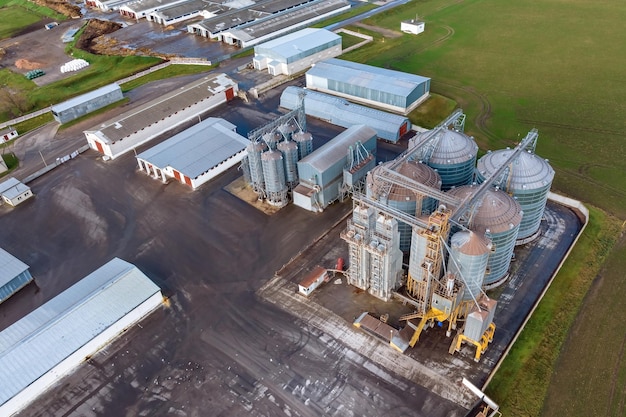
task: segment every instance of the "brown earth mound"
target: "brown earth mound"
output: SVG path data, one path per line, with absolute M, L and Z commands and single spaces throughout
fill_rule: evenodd
M 25 69 L 29 70 L 41 68 L 43 64 L 36 62 L 30 61 L 26 59 L 19 59 L 15 62 L 15 66 L 20 69 Z
M 96 45 L 96 38 L 106 34 L 112 33 L 120 29 L 122 25 L 118 23 L 95 19 L 91 19 L 80 37 L 76 43 L 77 48 L 96 54 L 102 52 L 97 50 Z
M 36 4 L 47 7 L 59 13 L 71 18 L 79 18 L 82 16 L 80 7 L 70 4 L 66 1 L 52 0 L 31 0 Z

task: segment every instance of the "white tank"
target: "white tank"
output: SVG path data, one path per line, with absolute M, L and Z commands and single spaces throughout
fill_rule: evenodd
M 287 204 L 287 189 L 285 179 L 283 160 L 282 154 L 278 151 L 274 150 L 270 150 L 261 155 L 265 185 L 265 193 L 268 203 L 278 206 L 283 206 Z
M 492 248 L 491 242 L 482 235 L 469 231 L 460 231 L 452 235 L 450 242 L 450 255 L 448 261 L 448 271 L 458 276 L 465 285 L 465 289 L 463 300 L 477 299 L 479 297 L 485 276 L 488 263 L 488 259 Z

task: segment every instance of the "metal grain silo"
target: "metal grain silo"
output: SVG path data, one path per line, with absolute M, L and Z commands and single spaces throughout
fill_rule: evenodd
M 297 143 L 299 155 L 298 160 L 302 159 L 313 151 L 313 138 L 311 134 L 307 132 L 299 131 L 299 132 L 292 134 L 292 139 Z
M 255 192 L 260 193 L 264 191 L 264 182 L 263 169 L 261 159 L 261 154 L 267 150 L 267 145 L 261 141 L 256 142 L 252 142 L 246 146 L 247 154 L 250 182 Z
M 366 195 L 371 198 L 384 203 L 391 207 L 413 216 L 432 213 L 437 207 L 437 200 L 415 192 L 405 187 L 385 182 L 383 167 L 391 164 L 387 163 L 376 167 L 368 175 L 366 181 Z M 395 170 L 404 176 L 429 187 L 439 190 L 441 189 L 441 180 L 439 174 L 425 164 L 414 161 L 406 161 Z M 400 249 L 406 253 L 410 248 L 412 230 L 410 225 L 399 221 L 398 228 L 400 235 Z
M 437 171 L 441 177 L 442 183 L 442 190 L 446 191 L 451 188 L 472 183 L 478 149 L 477 145 L 473 139 L 463 133 L 449 129 L 442 132 L 439 136 L 433 143 L 433 148 L 429 150 L 427 146 L 424 150 L 425 154 L 423 159 L 429 166 Z
M 275 150 L 277 146 L 278 142 L 283 138 L 279 132 L 274 131 L 272 132 L 264 133 L 262 137 L 264 142 L 266 143 L 270 150 Z
M 540 223 L 543 216 L 549 192 L 554 176 L 554 171 L 547 161 L 539 157 L 535 154 L 527 151 L 519 154 L 510 165 L 505 177 L 497 185 L 516 198 L 524 212 L 517 240 L 524 240 L 534 237 L 539 230 Z M 478 161 L 476 170 L 477 181 L 482 182 L 505 163 L 512 153 L 511 148 L 487 153 Z
M 494 250 L 489 257 L 488 264 L 488 272 L 482 284 L 486 287 L 494 287 L 500 284 L 506 279 L 522 217 L 522 211 L 519 203 L 512 197 L 502 190 L 488 189 L 477 202 L 470 219 L 462 219 L 463 224 L 474 232 L 486 235 L 492 242 Z M 466 197 L 474 193 L 478 186 L 468 185 L 449 190 L 448 193 L 462 200 Z
M 282 153 L 284 165 L 285 178 L 287 186 L 292 190 L 298 183 L 297 163 L 298 161 L 298 148 L 297 144 L 293 141 L 281 141 L 277 146 L 278 150 Z
M 287 189 L 285 181 L 285 177 L 282 153 L 274 149 L 261 154 L 263 173 L 265 184 L 265 193 L 268 203 L 278 206 L 284 206 L 287 202 Z
M 292 139 L 292 136 L 298 129 L 297 125 L 292 121 L 289 122 L 284 124 L 283 124 L 278 127 L 278 130 L 286 140 L 288 140 Z
M 451 236 L 450 247 L 450 255 L 448 261 L 448 272 L 455 274 L 464 282 L 466 288 L 463 296 L 463 300 L 477 299 L 480 294 L 488 264 L 488 259 L 492 249 L 491 242 L 483 235 L 469 231 L 460 231 Z

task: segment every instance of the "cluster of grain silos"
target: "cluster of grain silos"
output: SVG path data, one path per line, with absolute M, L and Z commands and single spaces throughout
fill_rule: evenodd
M 249 184 L 260 199 L 266 200 L 269 204 L 281 207 L 287 204 L 289 200 L 289 192 L 295 188 L 299 181 L 297 166 L 298 161 L 312 152 L 312 144 L 313 138 L 310 133 L 302 131 L 296 120 L 291 119 L 256 137 L 247 147 L 247 154 L 242 161 L 245 181 Z

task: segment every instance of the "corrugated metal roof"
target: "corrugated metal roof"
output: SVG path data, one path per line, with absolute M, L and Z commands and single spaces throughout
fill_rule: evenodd
M 16 277 L 23 272 L 29 269 L 29 266 L 24 263 L 0 247 L 0 287 L 5 285 Z
M 509 192 L 534 190 L 543 189 L 550 186 L 553 180 L 555 173 L 553 169 L 547 161 L 530 152 L 523 152 L 511 163 L 511 169 L 507 183 L 507 189 Z M 477 171 L 484 177 L 488 176 L 499 168 L 510 156 L 514 152 L 511 148 L 488 153 L 479 159 L 477 166 Z
M 0 194 L 10 199 L 12 199 L 20 195 L 29 189 L 31 189 L 28 186 L 22 183 L 14 177 L 10 177 L 5 181 L 0 184 Z
M 168 6 L 186 1 L 187 0 L 136 0 L 138 1 L 133 1 L 126 4 L 122 7 L 133 11 L 139 13 L 146 11 Z
M 210 11 L 214 13 L 224 10 L 225 7 L 217 5 L 207 0 L 191 0 L 185 2 L 167 6 L 160 8 L 156 11 L 151 13 L 152 15 L 159 16 L 166 20 L 171 19 L 201 11 Z
M 440 164 L 444 165 L 462 163 L 469 161 L 473 161 L 476 156 L 478 151 L 478 147 L 474 140 L 463 133 L 452 130 L 445 130 L 438 142 L 436 147 L 427 163 L 434 164 Z
M 286 59 L 292 56 L 300 54 L 304 51 L 307 51 L 337 39 L 342 39 L 339 35 L 324 29 L 307 28 L 281 37 L 261 44 L 255 47 L 255 51 L 262 49 L 266 49 L 270 50 Z
M 411 123 L 406 117 L 351 103 L 344 99 L 327 94 L 288 85 L 283 92 L 280 99 L 280 106 L 293 110 L 298 104 L 298 96 L 302 91 L 306 91 L 305 98 L 305 111 L 307 115 L 320 118 L 342 127 L 348 127 L 359 124 L 365 124 L 375 129 L 379 138 L 391 141 L 397 141 L 401 127 L 406 123 L 409 128 Z
M 307 75 L 334 80 L 352 85 L 360 86 L 374 90 L 384 91 L 401 96 L 407 96 L 417 87 L 421 84 L 427 82 L 430 78 L 403 72 L 386 69 L 358 63 L 343 60 L 335 58 L 331 58 L 317 63 L 309 70 L 307 71 Z
M 362 143 L 377 135 L 371 127 L 363 125 L 354 125 L 344 131 L 309 155 L 298 161 L 298 164 L 304 163 L 308 164 L 320 172 L 324 171 L 337 163 L 337 161 L 345 159 L 349 147 L 359 141 Z
M 84 345 L 160 290 L 152 281 L 133 265 L 118 258 L 115 258 L 0 333 L 0 405 L 6 402 Z
M 195 178 L 246 148 L 249 143 L 249 140 L 233 131 L 236 126 L 223 119 L 215 118 L 209 118 L 199 123 L 136 156 L 160 168 L 170 167 L 191 178 Z
M 58 104 L 52 106 L 52 112 L 59 113 L 83 103 L 87 102 L 93 99 L 119 90 L 121 95 L 121 89 L 119 85 L 115 83 L 108 85 L 92 91 L 73 98 Z
M 165 94 L 158 99 L 145 104 L 112 119 L 87 131 L 96 134 L 104 143 L 112 143 L 129 136 L 177 112 L 211 97 L 215 94 L 223 91 L 237 83 L 224 74 L 219 73 L 210 75 L 180 88 Z

